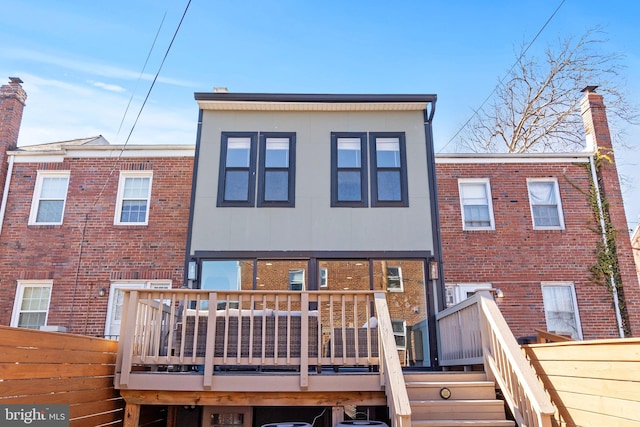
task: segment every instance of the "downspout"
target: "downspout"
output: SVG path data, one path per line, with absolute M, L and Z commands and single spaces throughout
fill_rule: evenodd
M 424 127 L 426 143 L 428 180 L 431 206 L 431 225 L 433 252 L 433 260 L 437 261 L 438 275 L 438 279 L 434 280 L 429 280 L 430 286 L 426 287 L 427 295 L 431 294 L 432 308 L 428 323 L 430 356 L 430 363 L 433 368 L 439 365 L 438 356 L 438 344 L 437 346 L 438 335 L 435 314 L 444 308 L 444 275 L 442 259 L 442 246 L 440 230 L 439 205 L 438 204 L 436 175 L 435 151 L 433 137 L 432 122 L 435 111 L 435 99 L 424 109 Z
M 606 227 L 604 219 L 604 213 L 600 190 L 595 165 L 594 154 L 589 156 L 592 179 L 595 190 L 600 220 L 600 225 L 602 238 L 605 250 L 609 251 L 610 249 L 607 242 Z M 619 302 L 619 298 L 614 276 L 612 272 L 610 275 L 610 284 L 612 291 L 614 307 L 620 338 L 624 338 L 625 336 L 624 329 L 622 325 L 622 317 Z
M 1 236 L 3 226 L 7 203 L 9 189 L 12 175 L 12 171 L 14 163 L 15 155 L 9 155 L 8 162 L 8 166 L 4 188 L 0 208 L 0 234 Z

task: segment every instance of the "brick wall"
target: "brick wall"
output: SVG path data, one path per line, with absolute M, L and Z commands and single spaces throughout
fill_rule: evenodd
M 600 93 L 595 93 L 595 88 L 587 87 L 581 105 L 582 115 L 587 139 L 594 142 L 602 158 L 598 166 L 598 173 L 603 196 L 606 200 L 611 223 L 617 236 L 615 249 L 617 254 L 620 279 L 623 286 L 619 290 L 623 305 L 623 315 L 626 310 L 629 333 L 633 336 L 640 336 L 640 289 L 630 241 L 628 237 L 628 225 L 624 208 L 621 190 L 607 118 L 603 97 Z
M 68 327 L 69 332 L 93 335 L 103 334 L 109 297 L 98 296 L 100 288 L 109 289 L 111 281 L 169 279 L 175 288 L 182 286 L 191 186 L 193 157 L 148 157 L 140 159 L 121 159 L 112 173 L 115 162 L 112 158 L 67 158 L 61 163 L 15 163 L 5 220 L 0 241 L 0 325 L 9 325 L 18 280 L 41 279 L 53 279 L 53 289 L 47 324 Z M 119 170 L 153 170 L 153 176 L 148 226 L 114 226 L 114 216 Z M 28 226 L 28 218 L 38 170 L 70 170 L 69 187 L 62 226 Z
M 497 302 L 515 336 L 533 335 L 536 328 L 546 329 L 541 287 L 541 282 L 572 282 L 575 287 L 583 332 L 585 339 L 612 337 L 618 336 L 611 296 L 606 288 L 592 282 L 589 268 L 596 260 L 594 251 L 601 238 L 594 230 L 597 225 L 590 207 L 588 197 L 590 178 L 586 164 L 540 162 L 534 163 L 437 163 L 438 187 L 445 280 L 446 284 L 491 282 L 493 287 L 502 289 L 505 296 Z M 459 178 L 490 178 L 493 207 L 496 227 L 495 231 L 463 231 L 458 185 Z M 533 230 L 526 179 L 552 177 L 557 178 L 564 214 L 565 230 Z

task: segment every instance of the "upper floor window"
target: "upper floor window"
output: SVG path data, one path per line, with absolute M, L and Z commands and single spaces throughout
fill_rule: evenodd
M 463 225 L 463 230 L 494 230 L 495 228 L 491 199 L 490 184 L 488 179 L 461 179 L 458 181 L 461 206 Z
M 70 173 L 69 171 L 58 171 L 54 172 L 42 171 L 38 171 L 29 220 L 29 224 L 46 225 L 58 225 L 63 223 L 63 216 L 67 193 Z
M 44 281 L 38 281 L 18 282 L 11 321 L 11 326 L 33 329 L 37 329 L 47 324 L 47 320 L 52 288 L 52 282 L 48 280 Z
M 258 170 L 258 182 L 257 207 L 293 207 L 295 194 L 295 133 L 273 132 L 222 132 L 217 207 L 256 207 L 256 170 Z M 257 148 L 258 136 L 260 143 L 259 156 Z
M 550 332 L 561 335 L 569 335 L 574 339 L 582 339 L 582 333 L 574 286 L 572 283 L 542 283 L 542 288 L 543 302 L 544 306 L 547 329 Z
M 366 133 L 344 132 L 332 132 L 331 137 L 331 206 L 366 207 L 368 202 L 367 197 L 368 188 L 367 183 L 367 156 Z
M 223 132 L 222 134 L 217 206 L 236 206 L 253 207 L 255 195 L 256 149 L 257 133 Z
M 541 179 L 530 178 L 527 181 L 529 197 L 534 229 L 564 229 L 564 225 L 563 216 L 558 187 L 557 180 L 545 178 Z
M 295 162 L 295 134 L 289 133 L 279 133 L 265 132 L 260 134 L 260 156 L 258 206 L 284 206 L 293 207 L 295 194 Z
M 121 171 L 120 176 L 118 190 L 114 223 L 117 225 L 146 225 L 148 222 L 152 175 L 152 171 Z
M 371 168 L 371 186 L 372 190 L 371 203 L 372 207 L 401 206 L 408 206 L 407 172 L 405 142 L 405 133 L 380 132 L 372 133 L 370 134 Z

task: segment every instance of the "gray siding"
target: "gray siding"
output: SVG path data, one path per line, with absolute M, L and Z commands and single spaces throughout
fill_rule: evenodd
M 427 159 L 422 111 L 402 112 L 219 112 L 205 111 L 203 117 L 191 245 L 190 252 L 205 250 L 245 250 L 249 251 L 288 250 L 330 251 L 433 250 L 430 203 L 426 165 Z M 296 132 L 296 183 L 295 208 L 216 208 L 220 154 L 221 133 L 226 131 Z M 331 188 L 330 169 L 331 149 L 330 132 L 406 132 L 409 204 L 408 208 L 331 208 Z

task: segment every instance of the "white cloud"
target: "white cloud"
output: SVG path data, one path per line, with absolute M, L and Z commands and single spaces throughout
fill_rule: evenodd
M 11 59 L 21 61 L 28 61 L 57 66 L 63 68 L 80 72 L 95 76 L 127 80 L 136 80 L 140 79 L 148 81 L 153 81 L 155 75 L 149 73 L 141 74 L 138 72 L 115 66 L 97 62 L 91 58 L 72 58 L 61 55 L 55 55 L 33 50 L 12 48 L 0 48 L 0 56 L 6 60 Z M 188 87 L 192 87 L 194 83 L 181 80 L 161 76 L 158 77 L 157 82 L 177 86 Z
M 113 84 L 111 84 L 100 82 L 89 82 L 94 86 L 108 91 L 117 92 L 124 92 L 127 90 L 121 86 Z

